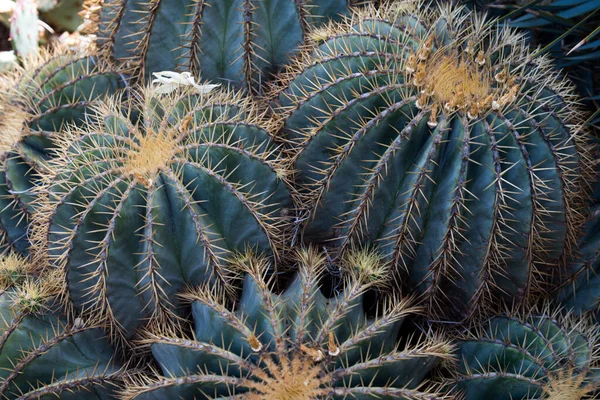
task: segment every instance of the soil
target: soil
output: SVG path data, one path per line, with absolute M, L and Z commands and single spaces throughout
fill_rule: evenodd
M 12 50 L 11 44 L 9 40 L 10 34 L 10 32 L 9 28 L 4 25 L 5 24 L 0 23 L 0 51 L 7 51 Z

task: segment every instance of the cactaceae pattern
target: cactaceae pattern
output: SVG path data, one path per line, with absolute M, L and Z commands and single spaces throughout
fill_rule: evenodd
M 594 326 L 584 319 L 561 315 L 546 308 L 537 314 L 535 309 L 526 314 L 515 312 L 494 317 L 459 337 L 457 354 L 458 359 L 452 383 L 466 395 L 466 400 L 473 400 L 487 398 L 501 400 L 539 399 L 562 400 L 577 400 L 589 398 L 600 388 L 598 348 L 598 327 Z
M 52 162 L 46 186 L 40 188 L 40 194 L 48 193 L 37 215 L 35 239 L 54 266 L 64 271 L 66 280 L 64 297 L 77 311 L 99 316 L 111 324 L 115 336 L 130 338 L 138 327 L 149 321 L 169 319 L 177 314 L 178 304 L 174 295 L 187 284 L 197 285 L 207 280 L 217 284 L 228 278 L 227 258 L 235 252 L 253 248 L 269 257 L 278 257 L 284 246 L 286 215 L 294 207 L 285 181 L 287 171 L 270 136 L 268 122 L 251 101 L 231 92 L 219 91 L 200 95 L 184 90 L 163 96 L 155 95 L 152 88 L 138 96 L 137 105 L 128 107 L 116 98 L 97 107 L 97 121 L 65 133 L 60 153 Z
M 402 349 L 397 343 L 399 329 L 405 317 L 417 311 L 406 299 L 388 298 L 376 316 L 367 316 L 364 294 L 382 281 L 382 266 L 377 255 L 356 255 L 354 259 L 371 260 L 358 270 L 355 265 L 344 265 L 347 279 L 344 289 L 332 298 L 327 298 L 320 292 L 319 283 L 326 257 L 312 249 L 299 251 L 297 276 L 281 294 L 274 293 L 265 273 L 269 269 L 264 259 L 245 255 L 242 268 L 247 272 L 242 293 L 235 307 L 230 307 L 226 298 L 211 288 L 203 287 L 184 296 L 192 302 L 194 318 L 194 336 L 186 337 L 168 325 L 148 331 L 142 343 L 150 346 L 162 372 L 155 371 L 155 376 L 139 375 L 132 378 L 123 395 L 124 399 L 205 398 L 275 399 L 299 400 L 360 398 L 365 399 L 442 399 L 447 397 L 437 391 L 436 385 L 423 383 L 423 379 L 439 361 L 447 359 L 452 347 L 433 335 Z
M 581 114 L 569 84 L 562 79 L 545 57 L 533 57 L 523 37 L 459 6 L 435 5 L 412 1 L 357 12 L 352 19 L 314 32 L 314 43 L 285 74 L 273 104 L 283 116 L 283 132 L 288 141 L 305 210 L 303 236 L 306 242 L 326 245 L 335 259 L 356 246 L 377 246 L 405 285 L 422 294 L 432 313 L 458 319 L 469 315 L 495 297 L 520 302 L 541 282 L 540 277 L 557 269 L 572 251 L 583 221 L 580 212 L 589 165 Z
M 86 398 L 99 399 L 112 399 L 125 375 L 123 366 L 115 356 L 114 350 L 109 344 L 101 325 L 88 321 L 77 319 L 70 323 L 62 315 L 54 297 L 58 288 L 50 274 L 39 280 L 27 279 L 14 286 L 0 291 L 0 396 L 4 399 L 38 399 L 43 398 L 76 399 Z
M 576 253 L 570 260 L 568 264 L 568 273 L 564 278 L 560 286 L 554 293 L 554 299 L 558 307 L 561 306 L 577 315 L 592 314 L 597 321 L 600 311 L 600 236 L 599 232 L 600 226 L 600 207 L 596 206 L 592 208 L 591 216 L 587 222 L 585 229 L 585 234 L 580 238 L 580 242 Z
M 233 83 L 236 87 L 249 86 L 258 90 L 261 82 L 265 81 L 296 52 L 307 34 L 309 25 L 348 13 L 349 0 L 319 0 L 315 1 L 297 0 L 181 0 L 137 2 L 121 0 L 88 1 L 87 8 L 97 10 L 89 18 L 98 22 L 98 45 L 114 60 L 127 64 L 138 71 L 137 75 L 149 78 L 151 73 L 165 70 L 182 72 L 189 71 L 201 80 L 224 84 Z M 99 3 L 103 4 L 101 10 L 93 5 Z
M 90 107 L 93 102 L 109 94 L 113 94 L 125 88 L 127 84 L 124 76 L 117 70 L 99 61 L 97 57 L 90 55 L 85 52 L 72 52 L 62 47 L 49 53 L 44 53 L 36 58 L 28 59 L 24 68 L 11 75 L 3 75 L 0 79 L 0 208 L 0 246 L 9 247 L 21 252 L 26 252 L 29 245 L 26 232 L 33 208 L 31 203 L 36 199 L 31 191 L 40 172 L 44 171 L 46 162 L 52 155 L 54 140 L 59 130 L 69 124 L 82 123 L 85 115 L 91 113 Z

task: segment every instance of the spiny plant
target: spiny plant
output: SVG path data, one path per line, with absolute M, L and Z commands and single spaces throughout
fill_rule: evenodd
M 122 395 L 124 399 L 202 398 L 286 399 L 293 400 L 358 398 L 365 399 L 446 399 L 434 384 L 423 383 L 424 378 L 439 361 L 447 360 L 452 349 L 448 343 L 432 335 L 403 349 L 397 343 L 399 329 L 405 317 L 418 311 L 408 300 L 390 297 L 376 314 L 368 316 L 366 294 L 384 281 L 386 269 L 377 254 L 357 253 L 353 259 L 364 261 L 362 265 L 345 264 L 346 279 L 345 287 L 331 298 L 325 297 L 319 288 L 326 257 L 313 249 L 298 251 L 298 272 L 284 292 L 274 293 L 273 282 L 265 276 L 269 268 L 266 259 L 244 255 L 239 267 L 247 272 L 239 299 L 233 307 L 220 291 L 204 286 L 185 295 L 192 303 L 194 326 L 192 336 L 183 334 L 172 326 L 162 325 L 148 331 L 141 343 L 150 347 L 161 371 L 133 376 Z
M 114 349 L 109 345 L 101 325 L 93 322 L 77 319 L 72 322 L 67 321 L 55 300 L 58 287 L 53 274 L 49 274 L 38 280 L 29 277 L 9 288 L 3 281 L 0 296 L 0 395 L 4 399 L 32 399 L 49 398 L 72 399 L 90 398 L 97 399 L 113 399 L 118 387 L 125 375 L 125 368 L 115 357 Z M 14 256 L 0 260 L 0 270 L 4 273 L 7 269 L 31 270 L 31 264 L 26 260 Z
M 286 182 L 287 170 L 270 135 L 269 122 L 249 98 L 227 91 L 198 94 L 187 88 L 163 96 L 156 94 L 158 88 L 152 87 L 137 96 L 134 106 L 126 106 L 116 97 L 95 107 L 97 117 L 88 124 L 65 132 L 58 156 L 52 160 L 45 186 L 39 188 L 41 199 L 34 230 L 37 245 L 54 266 L 64 272 L 65 283 L 63 297 L 78 312 L 95 316 L 109 323 L 114 338 L 131 338 L 137 328 L 147 322 L 168 320 L 176 317 L 179 309 L 175 294 L 186 285 L 198 285 L 208 280 L 217 285 L 229 275 L 226 259 L 235 252 L 252 248 L 268 257 L 279 257 L 285 242 L 285 226 L 288 215 L 294 207 Z
M 39 33 L 37 4 L 35 0 L 16 0 L 14 10 L 10 19 L 10 37 L 16 54 L 22 57 L 34 56 L 39 50 L 38 43 Z
M 566 316 L 546 308 L 537 313 L 535 309 L 526 312 L 514 312 L 493 317 L 484 323 L 459 336 L 457 355 L 458 361 L 451 384 L 466 395 L 465 400 L 490 399 L 505 400 L 534 399 L 565 400 L 578 400 L 593 397 L 600 387 L 598 347 L 598 326 L 594 326 L 584 319 Z
M 334 261 L 355 246 L 377 246 L 403 284 L 420 293 L 433 315 L 461 319 L 496 299 L 521 302 L 540 284 L 542 275 L 553 273 L 571 253 L 584 218 L 580 212 L 590 165 L 581 112 L 570 84 L 561 78 L 546 57 L 533 57 L 522 36 L 460 6 L 444 5 L 435 6 L 422 2 L 401 2 L 356 12 L 351 19 L 313 32 L 314 43 L 287 71 L 274 95 L 274 106 L 280 115 L 304 208 L 303 239 L 327 247 Z
M 570 261 L 568 265 L 568 274 L 560 286 L 555 293 L 555 299 L 558 304 L 578 315 L 588 313 L 594 316 L 598 320 L 600 308 L 600 206 L 595 206 L 592 211 L 592 214 L 585 228 L 585 235 L 581 238 L 577 253 Z
M 96 100 L 126 87 L 126 80 L 119 71 L 100 62 L 97 57 L 81 52 L 72 52 L 62 47 L 25 61 L 25 67 L 13 73 L 0 75 L 0 249 L 10 248 L 25 253 L 28 248 L 27 229 L 35 200 L 32 190 L 39 173 L 43 173 L 47 160 L 52 156 L 54 141 L 60 129 L 69 124 L 80 123 L 91 112 L 90 105 Z
M 220 83 L 232 83 L 236 88 L 249 87 L 259 91 L 261 82 L 268 80 L 270 76 L 295 53 L 303 42 L 311 25 L 349 12 L 349 0 L 201 0 L 132 2 L 123 0 L 87 0 L 88 20 L 97 21 L 98 46 L 110 57 L 135 69 L 140 77 L 150 77 L 151 73 L 165 70 L 181 72 L 188 71 L 202 80 Z
M 512 27 L 518 28 L 527 34 L 533 46 L 540 46 L 540 51 L 549 53 L 556 61 L 558 67 L 563 68 L 565 73 L 573 80 L 582 96 L 585 104 L 593 113 L 588 119 L 590 126 L 595 127 L 597 133 L 600 120 L 600 71 L 599 67 L 600 53 L 600 28 L 598 21 L 600 14 L 600 1 L 580 0 L 474 0 L 482 9 L 501 17 L 502 22 Z

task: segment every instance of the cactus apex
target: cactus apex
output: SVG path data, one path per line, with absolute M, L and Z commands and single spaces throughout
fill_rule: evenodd
M 326 257 L 311 247 L 297 251 L 297 277 L 279 295 L 272 291 L 276 282 L 264 271 L 269 268 L 256 256 L 249 261 L 262 265 L 247 266 L 242 294 L 233 306 L 222 291 L 209 286 L 201 286 L 182 295 L 191 303 L 195 321 L 194 336 L 188 337 L 189 330 L 166 325 L 156 326 L 145 332 L 140 346 L 149 346 L 161 369 L 133 376 L 122 395 L 124 399 L 138 399 L 176 397 L 191 398 L 201 393 L 210 398 L 219 398 L 225 394 L 257 400 L 277 399 L 300 400 L 359 396 L 369 398 L 449 399 L 437 383 L 422 380 L 436 364 L 450 359 L 453 346 L 438 336 L 430 334 L 405 348 L 396 342 L 398 331 L 403 319 L 417 310 L 408 299 L 392 299 L 384 304 L 376 316 L 366 318 L 362 295 L 373 286 L 368 283 L 348 278 L 344 289 L 332 298 L 325 298 L 320 291 L 318 282 L 325 267 Z
M 280 78 L 280 86 L 273 89 L 273 106 L 295 170 L 295 182 L 300 198 L 303 241 L 326 246 L 335 262 L 358 244 L 378 246 L 396 279 L 395 283 L 419 292 L 435 317 L 465 319 L 494 306 L 494 299 L 525 302 L 548 289 L 572 253 L 583 223 L 581 208 L 585 202 L 591 167 L 588 134 L 584 127 L 581 108 L 571 83 L 553 68 L 547 57 L 539 57 L 529 49 L 522 35 L 460 5 L 418 1 L 387 3 L 380 8 L 366 7 L 340 23 L 332 23 L 313 34 L 313 44 L 309 44 Z M 451 318 L 446 308 L 454 309 Z
M 34 263 L 22 256 L 16 253 L 9 252 L 9 253 L 0 255 L 0 291 L 4 291 L 10 287 L 17 285 L 24 281 L 27 277 L 32 275 L 37 269 Z

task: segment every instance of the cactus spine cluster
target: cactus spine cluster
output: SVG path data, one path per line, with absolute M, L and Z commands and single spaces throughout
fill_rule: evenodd
M 177 313 L 176 293 L 188 285 L 198 285 L 207 280 L 217 284 L 227 280 L 226 260 L 234 253 L 251 248 L 270 257 L 278 258 L 285 239 L 286 210 L 294 208 L 286 182 L 286 169 L 271 138 L 268 124 L 252 102 L 226 90 L 198 95 L 185 90 L 162 96 L 148 89 L 132 107 L 134 111 L 124 115 L 118 97 L 97 107 L 97 118 L 88 125 L 65 132 L 59 155 L 51 161 L 50 171 L 46 176 L 48 184 L 39 190 L 48 193 L 47 200 L 40 208 L 35 236 L 54 266 L 64 271 L 66 280 L 65 295 L 78 311 L 95 315 L 111 323 L 117 336 L 130 338 L 138 327 L 148 322 L 172 319 Z
M 426 7 L 420 2 L 402 2 L 358 12 L 351 20 L 314 32 L 315 42 L 286 73 L 275 104 L 283 119 L 283 129 L 296 172 L 296 185 L 303 198 L 304 241 L 327 246 L 335 259 L 354 247 L 377 246 L 405 286 L 418 289 L 434 315 L 461 318 L 497 298 L 520 302 L 539 286 L 543 275 L 555 273 L 573 249 L 582 223 L 581 211 L 586 177 L 590 165 L 573 92 L 543 57 L 533 57 L 520 34 L 488 25 L 482 17 L 457 6 Z
M 598 328 L 590 325 L 588 321 L 570 316 L 562 316 L 556 312 L 551 312 L 546 309 L 544 313 L 512 313 L 494 317 L 462 336 L 459 340 L 457 353 L 458 359 L 453 382 L 466 395 L 465 400 L 491 399 L 504 400 L 534 399 L 565 400 L 578 400 L 589 397 L 600 388 L 598 348 Z
M 31 217 L 35 197 L 32 191 L 39 173 L 44 173 L 48 159 L 52 157 L 58 132 L 70 124 L 81 123 L 91 112 L 92 103 L 108 94 L 115 93 L 127 86 L 125 78 L 119 71 L 103 63 L 95 56 L 82 52 L 73 52 L 65 48 L 59 48 L 53 51 L 28 60 L 24 69 L 0 78 L 0 155 L 0 238 L 0 247 L 9 247 L 24 253 L 28 247 L 27 227 Z
M 98 44 L 115 60 L 135 68 L 140 76 L 150 77 L 151 73 L 165 70 L 181 72 L 188 71 L 198 78 L 224 84 L 230 83 L 237 87 L 250 87 L 258 91 L 261 84 L 296 52 L 303 41 L 311 24 L 348 13 L 348 0 L 289 1 L 285 0 L 199 0 L 134 2 L 122 0 L 104 0 L 101 15 L 93 18 L 98 20 Z
M 321 292 L 318 285 L 327 258 L 313 249 L 299 251 L 297 275 L 282 293 L 275 295 L 264 271 L 268 270 L 264 259 L 246 256 L 242 268 L 247 272 L 242 293 L 234 308 L 228 307 L 229 301 L 217 291 L 205 286 L 185 296 L 192 304 L 194 319 L 194 336 L 186 338 L 167 325 L 147 332 L 142 343 L 149 345 L 162 371 L 155 376 L 137 375 L 127 386 L 124 399 L 194 398 L 202 395 L 208 398 L 227 396 L 252 399 L 288 399 L 293 400 L 354 398 L 371 399 L 440 399 L 447 398 L 435 390 L 435 386 L 421 384 L 424 378 L 437 362 L 447 360 L 452 349 L 448 343 L 433 336 L 402 349 L 397 343 L 399 329 L 405 317 L 417 311 L 408 301 L 390 297 L 376 315 L 367 316 L 366 292 L 382 281 L 372 277 L 384 275 L 379 257 L 368 254 L 357 257 L 370 261 L 358 272 L 348 265 L 344 266 L 347 278 L 345 286 L 335 297 L 327 298 Z

